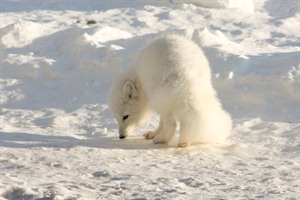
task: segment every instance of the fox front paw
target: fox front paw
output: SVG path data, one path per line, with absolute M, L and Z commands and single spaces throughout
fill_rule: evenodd
M 145 134 L 144 135 L 145 139 L 149 140 L 152 139 L 157 135 L 156 132 L 152 131 L 150 131 Z
M 182 143 L 178 143 L 178 147 L 183 148 L 185 148 L 189 146 L 189 144 L 185 142 L 180 142 Z

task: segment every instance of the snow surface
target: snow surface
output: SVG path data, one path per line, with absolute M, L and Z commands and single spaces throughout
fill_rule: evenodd
M 154 1 L 139 0 L 105 1 L 49 0 L 45 1 L 1 0 L 0 27 L 1 32 L 0 123 L 0 199 L 193 199 L 299 199 L 300 193 L 300 135 L 300 57 L 299 53 L 300 29 L 300 6 L 298 0 L 267 0 L 241 1 L 222 0 L 206 1 Z M 179 34 L 191 39 L 203 48 L 211 64 L 214 85 L 224 106 L 234 119 L 234 126 L 230 139 L 223 144 L 193 146 L 186 149 L 178 149 L 175 142 L 168 145 L 156 145 L 142 138 L 142 134 L 158 125 L 158 118 L 154 116 L 149 123 L 135 132 L 133 136 L 125 140 L 118 140 L 117 124 L 107 106 L 107 94 L 112 84 L 119 74 L 128 68 L 140 49 L 153 39 L 164 34 Z M 97 24 L 86 24 L 90 20 L 95 20 Z

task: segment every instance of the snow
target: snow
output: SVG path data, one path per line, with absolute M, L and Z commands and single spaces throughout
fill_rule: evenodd
M 129 1 L 70 1 L 50 0 L 46 1 L 2 0 L 0 6 L 1 51 L 0 102 L 0 199 L 198 199 L 298 199 L 300 195 L 300 157 L 300 92 L 300 49 L 299 0 L 280 1 L 276 0 L 230 1 L 181 1 Z M 230 138 L 224 144 L 192 146 L 186 149 L 177 149 L 175 141 L 168 145 L 155 145 L 150 141 L 144 140 L 142 136 L 147 130 L 154 129 L 158 123 L 157 117 L 153 117 L 145 126 L 139 129 L 128 139 L 119 141 L 117 125 L 107 105 L 107 97 L 110 87 L 120 73 L 128 69 L 139 51 L 154 38 L 167 34 L 178 34 L 189 38 L 202 47 L 211 64 L 213 75 L 213 83 L 225 108 L 234 118 L 234 127 Z M 96 24 L 86 24 L 90 20 L 95 20 Z
M 253 0 L 245 0 L 241 1 L 233 0 L 209 0 L 211 1 L 203 0 L 193 0 L 189 1 L 185 0 L 171 0 L 171 2 L 182 3 L 191 3 L 197 6 L 205 7 L 210 8 L 219 8 L 217 9 L 223 8 L 227 8 L 232 9 L 232 8 L 246 12 L 253 13 L 254 11 L 254 4 Z

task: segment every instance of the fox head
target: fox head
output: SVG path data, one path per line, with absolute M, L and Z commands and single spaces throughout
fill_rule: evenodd
M 121 80 L 116 83 L 113 87 L 110 94 L 109 101 L 109 105 L 118 123 L 119 129 L 119 139 L 123 139 L 127 137 L 138 127 L 143 124 L 147 111 L 147 99 L 145 95 L 135 82 L 131 80 L 127 80 L 123 81 Z

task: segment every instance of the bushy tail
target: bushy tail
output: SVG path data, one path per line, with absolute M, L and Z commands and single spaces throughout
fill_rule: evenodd
M 220 143 L 228 138 L 230 134 L 232 127 L 232 121 L 230 115 L 221 108 L 215 108 L 210 110 L 199 112 L 201 113 L 194 114 L 190 114 L 191 118 L 189 117 L 191 119 L 186 118 L 184 119 L 189 121 L 188 123 L 190 127 L 189 133 L 188 134 L 189 140 L 191 144 L 207 143 Z

